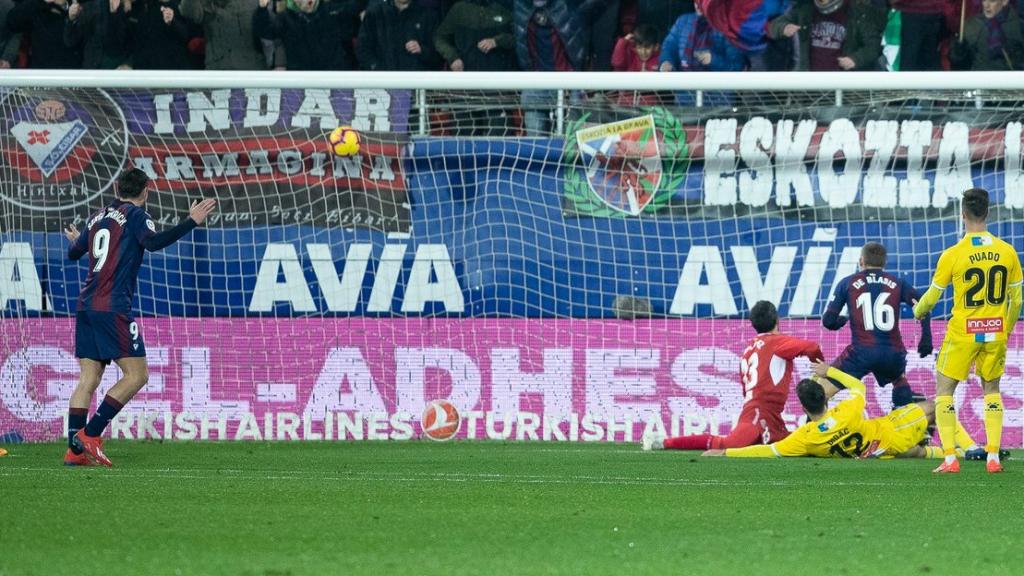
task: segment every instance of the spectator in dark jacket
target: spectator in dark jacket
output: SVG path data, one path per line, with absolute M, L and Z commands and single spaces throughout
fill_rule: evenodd
M 358 60 L 363 69 L 374 70 L 420 71 L 437 69 L 441 62 L 434 45 L 434 37 L 438 24 L 437 11 L 421 8 L 415 0 L 392 0 L 368 8 L 361 25 L 357 43 Z
M 64 32 L 64 42 L 67 47 L 82 46 L 83 52 L 83 69 L 113 69 L 128 65 L 130 58 L 127 47 L 128 39 L 128 24 L 126 10 L 130 10 L 132 0 L 102 0 L 90 0 L 83 3 L 75 3 L 70 6 Z
M 585 25 L 587 15 L 570 10 L 565 0 L 516 0 L 514 7 L 517 55 L 521 70 L 529 71 L 568 71 L 583 70 L 585 64 L 587 31 Z M 557 93 L 549 91 L 524 90 L 521 95 L 521 102 L 524 109 L 524 121 L 528 134 L 535 136 L 548 135 L 550 128 L 551 107 L 555 102 Z
M 681 15 L 669 32 L 662 44 L 660 63 L 660 70 L 665 72 L 674 71 L 686 72 L 695 71 L 742 71 L 746 66 L 746 60 L 742 51 L 730 43 L 722 33 L 712 28 L 698 8 L 694 12 Z M 704 105 L 712 106 L 729 105 L 732 101 L 732 94 L 727 92 L 704 92 L 703 97 Z M 675 99 L 679 106 L 693 106 L 696 102 L 695 94 L 691 92 L 676 92 Z
M 180 8 L 183 15 L 201 26 L 205 40 L 205 68 L 213 70 L 259 70 L 267 67 L 259 44 L 256 40 L 253 23 L 254 17 L 251 3 L 241 0 L 181 0 Z
M 32 47 L 28 61 L 28 67 L 49 69 L 64 68 L 76 69 L 82 66 L 82 51 L 81 46 L 66 47 L 64 43 L 64 31 L 69 5 L 65 0 L 20 0 L 8 14 L 7 25 L 11 32 L 29 34 L 32 41 Z
M 171 70 L 186 70 L 191 68 L 188 50 L 188 44 L 190 37 L 190 22 L 180 14 L 179 0 L 134 0 L 128 15 L 131 37 L 132 67 L 136 69 Z
M 269 39 L 278 38 L 283 42 L 287 58 L 284 67 L 290 70 L 342 70 L 351 69 L 352 63 L 350 48 L 342 38 L 352 16 L 350 11 L 358 9 L 359 5 L 346 2 L 335 2 L 327 3 L 320 0 L 298 0 L 288 3 L 283 11 L 275 10 L 269 0 L 260 0 L 254 19 L 254 28 L 260 38 Z
M 900 71 L 918 71 L 939 70 L 941 66 L 939 47 L 945 24 L 945 13 L 947 0 L 891 0 L 891 8 L 901 11 L 900 46 Z
M 588 62 L 588 69 L 594 71 L 610 71 L 612 55 L 618 34 L 620 0 L 577 0 L 580 4 L 574 9 L 579 13 L 587 15 L 588 19 L 586 26 L 588 33 L 588 53 L 586 58 Z
M 982 0 L 982 13 L 966 20 L 963 37 L 951 47 L 951 60 L 959 67 L 979 71 L 1024 70 L 1024 34 L 1019 13 L 1008 5 L 1008 0 Z
M 436 31 L 434 39 L 436 49 L 452 71 L 506 71 L 515 69 L 515 63 L 512 13 L 493 0 L 463 0 L 454 5 Z
M 788 13 L 769 22 L 769 35 L 774 38 L 799 36 L 800 55 L 797 69 L 805 71 L 869 71 L 875 69 L 882 51 L 881 38 L 886 22 L 886 13 L 866 0 L 815 0 L 795 5 Z
M 529 71 L 572 71 L 583 70 L 585 65 L 587 32 L 583 15 L 570 9 L 565 0 L 516 0 L 514 12 L 517 56 L 521 70 Z
M 0 0 L 0 69 L 4 69 L 11 68 L 16 66 L 21 39 L 21 35 L 11 33 L 6 24 L 9 11 L 13 8 L 14 4 L 13 0 Z
M 453 6 L 436 31 L 434 41 L 436 49 L 452 71 L 506 71 L 515 69 L 513 23 L 512 12 L 494 0 L 462 0 Z M 468 98 L 453 108 L 455 135 L 496 137 L 506 135 L 508 130 L 506 111 L 494 107 L 499 98 L 477 99 Z

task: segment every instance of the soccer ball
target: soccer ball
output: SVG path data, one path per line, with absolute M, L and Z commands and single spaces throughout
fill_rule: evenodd
M 458 411 L 452 403 L 446 400 L 434 400 L 425 407 L 421 420 L 421 425 L 424 435 L 433 440 L 440 441 L 449 440 L 457 434 L 461 426 L 461 418 Z
M 329 141 L 332 152 L 337 156 L 342 157 L 349 157 L 359 153 L 360 149 L 360 137 L 358 132 L 350 126 L 340 126 L 332 131 L 329 136 Z

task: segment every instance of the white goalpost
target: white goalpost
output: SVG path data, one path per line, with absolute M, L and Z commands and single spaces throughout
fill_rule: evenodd
M 822 329 L 819 318 L 837 281 L 855 271 L 861 245 L 878 240 L 890 251 L 888 267 L 924 290 L 940 252 L 961 235 L 958 196 L 975 185 L 993 193 L 992 231 L 1021 250 L 1024 245 L 1024 75 L 1000 73 L 379 73 L 62 71 L 10 70 L 0 80 L 0 441 L 56 441 L 78 372 L 73 343 L 75 303 L 86 267 L 67 260 L 62 225 L 77 223 L 113 199 L 112 182 L 128 167 L 143 169 L 154 183 L 147 209 L 160 228 L 174 225 L 194 198 L 216 197 L 219 207 L 208 225 L 166 251 L 146 255 L 134 309 L 149 353 L 152 380 L 110 427 L 116 438 L 325 440 L 418 438 L 423 410 L 433 399 L 449 399 L 464 416 L 459 438 L 565 441 L 638 441 L 643 432 L 727 433 L 743 401 L 737 360 L 752 335 L 745 313 L 760 299 L 777 304 L 787 333 L 819 341 L 830 359 L 849 343 L 849 333 Z M 1007 356 L 1005 446 L 1022 446 L 1024 342 L 1015 334 Z M 901 311 L 912 386 L 931 394 L 933 360 L 912 353 L 920 329 Z M 325 135 L 344 124 L 362 135 L 360 154 L 346 159 L 331 154 Z M 958 412 L 970 431 L 982 430 L 981 388 L 959 389 Z M 869 386 L 869 412 L 888 411 L 888 396 Z M 949 296 L 932 324 L 939 342 Z M 801 413 L 794 397 L 784 415 L 795 426 Z M 108 372 L 99 394 L 117 379 Z

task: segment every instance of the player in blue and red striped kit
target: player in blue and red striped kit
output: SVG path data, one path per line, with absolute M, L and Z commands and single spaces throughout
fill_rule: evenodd
M 870 372 L 881 387 L 893 383 L 892 400 L 894 409 L 916 401 L 915 396 L 905 376 L 907 351 L 903 343 L 899 327 L 900 303 L 913 307 L 919 297 L 915 288 L 901 278 L 883 270 L 887 255 L 885 247 L 878 243 L 870 242 L 863 247 L 859 263 L 860 271 L 840 281 L 837 285 L 822 320 L 824 327 L 830 330 L 839 330 L 850 320 L 852 342 L 833 362 L 834 368 L 860 379 Z M 922 359 L 933 352 L 930 318 L 926 316 L 921 320 L 922 332 L 917 350 Z M 849 318 L 839 315 L 844 307 L 849 307 Z M 843 387 L 832 379 L 837 388 Z
M 129 169 L 118 179 L 116 200 L 89 217 L 81 234 L 73 224 L 63 231 L 71 244 L 67 256 L 73 261 L 89 255 L 89 272 L 79 296 L 76 317 L 75 347 L 80 366 L 80 380 L 69 401 L 68 430 L 69 446 L 64 459 L 65 466 L 92 465 L 94 461 L 107 466 L 113 465 L 104 453 L 100 436 L 110 421 L 147 382 L 148 376 L 145 347 L 133 313 L 133 298 L 145 250 L 154 251 L 168 247 L 203 222 L 216 206 L 213 198 L 192 203 L 188 216 L 172 229 L 157 234 L 154 223 L 143 207 L 149 195 L 149 179 L 142 170 Z M 123 376 L 109 391 L 91 419 L 86 423 L 88 408 L 106 367 L 112 360 L 122 369 Z

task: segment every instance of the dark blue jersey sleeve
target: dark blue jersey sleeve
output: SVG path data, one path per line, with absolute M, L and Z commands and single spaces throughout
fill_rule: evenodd
M 132 234 L 147 251 L 158 251 L 172 244 L 188 233 L 198 225 L 188 216 L 174 227 L 158 233 L 155 230 L 155 224 L 145 211 L 140 209 L 132 211 L 132 216 L 128 219 Z
M 824 327 L 830 330 L 840 330 L 846 323 L 848 318 L 840 316 L 841 311 L 847 304 L 848 282 L 849 278 L 845 278 L 838 283 L 822 318 L 822 323 Z
M 135 238 L 140 245 L 145 246 L 149 238 L 156 234 L 155 224 L 146 211 L 140 208 L 131 208 L 128 213 L 127 231 L 132 238 Z

